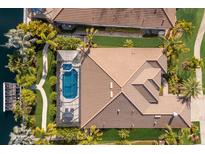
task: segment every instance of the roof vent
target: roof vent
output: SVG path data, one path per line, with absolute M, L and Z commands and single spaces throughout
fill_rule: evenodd
M 178 113 L 174 112 L 172 113 L 174 117 L 177 117 L 178 115 Z
M 161 117 L 161 115 L 155 115 L 154 118 L 156 119 L 160 119 Z
M 120 109 L 117 109 L 117 114 L 121 113 L 120 112 Z
M 134 110 L 132 110 L 131 113 L 134 114 Z
M 112 99 L 113 95 L 113 91 L 110 91 L 110 96 Z
M 154 14 L 158 13 L 157 12 L 157 9 L 154 9 Z
M 114 88 L 113 87 L 113 82 L 110 82 L 110 89 Z
M 132 122 L 131 127 L 132 128 L 134 128 L 134 124 Z

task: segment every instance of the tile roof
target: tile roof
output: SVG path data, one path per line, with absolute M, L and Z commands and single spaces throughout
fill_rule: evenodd
M 118 96 L 122 93 L 127 97 L 130 101 L 142 114 L 147 115 L 171 115 L 175 112 L 178 113 L 188 126 L 190 125 L 190 113 L 187 108 L 186 105 L 181 103 L 176 96 L 172 95 L 166 96 L 159 96 L 159 87 L 154 86 L 150 80 L 153 80 L 156 85 L 161 84 L 161 71 L 162 67 L 157 66 L 157 68 L 149 63 L 150 60 L 159 64 L 159 61 L 161 61 L 160 65 L 166 65 L 166 58 L 161 55 L 163 56 L 162 49 L 158 48 L 94 48 L 89 50 L 90 51 L 86 59 L 89 59 L 89 64 L 87 64 L 86 69 L 82 68 L 82 81 L 81 81 L 83 85 L 81 95 L 82 93 L 81 102 L 81 127 L 85 126 L 89 122 Z M 114 88 L 117 88 L 114 93 L 113 97 L 110 97 L 110 90 L 109 86 L 110 82 L 115 82 Z M 92 74 L 89 73 L 88 68 L 95 66 L 99 69 L 92 68 Z M 143 87 L 137 87 L 132 84 L 138 84 L 142 83 Z M 101 69 L 101 74 L 97 73 L 96 71 Z M 96 74 L 96 78 L 92 76 Z M 109 80 L 105 79 L 109 77 Z M 88 82 L 89 79 L 92 82 Z M 162 60 L 163 57 L 165 60 Z M 82 67 L 84 66 L 83 62 Z M 98 105 L 100 102 L 100 106 Z
M 176 16 L 175 18 L 176 10 L 177 9 L 172 9 L 168 8 L 166 9 L 156 8 L 66 8 L 62 9 L 53 9 L 54 13 L 51 14 L 50 18 L 54 21 L 67 23 L 74 24 L 78 24 L 96 26 L 126 27 L 139 28 L 148 28 L 167 29 L 172 27 L 176 21 Z
M 161 57 L 163 48 L 113 48 L 93 48 L 90 50 L 89 57 L 92 59 L 110 76 L 122 87 L 133 74 L 134 73 L 146 62 L 144 61 L 156 61 Z

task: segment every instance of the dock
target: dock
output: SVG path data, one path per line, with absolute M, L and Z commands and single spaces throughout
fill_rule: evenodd
M 13 106 L 13 105 L 16 101 L 20 99 L 20 95 L 21 89 L 16 83 L 4 82 L 3 85 L 3 112 L 10 111 L 12 110 Z

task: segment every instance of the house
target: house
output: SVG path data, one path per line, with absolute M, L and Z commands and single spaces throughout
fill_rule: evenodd
M 47 9 L 28 9 L 29 17 L 33 19 L 38 19 L 47 20 L 53 23 L 61 29 L 83 35 L 86 27 L 96 27 L 99 31 L 99 35 L 128 35 L 134 34 L 139 37 L 141 36 L 158 35 L 164 35 L 169 28 L 173 27 L 176 21 L 176 9 L 169 8 L 165 9 L 161 8 L 78 8 L 80 9 L 72 8 L 57 8 L 55 9 L 49 8 Z
M 58 124 L 66 123 L 66 118 L 69 126 L 73 126 L 72 121 L 76 119 L 72 116 L 74 112 L 78 113 L 78 125 L 80 128 L 89 127 L 94 124 L 99 128 L 164 128 L 169 124 L 171 127 L 176 128 L 190 127 L 191 123 L 190 119 L 190 108 L 186 103 L 182 103 L 178 97 L 165 92 L 164 95 L 160 95 L 160 88 L 164 81 L 162 76 L 167 70 L 167 59 L 163 52 L 163 48 L 91 48 L 90 51 L 86 55 L 81 65 L 77 65 L 81 71 L 78 72 L 75 65 L 71 62 L 78 53 L 67 51 L 59 51 L 57 56 L 62 58 L 61 62 L 57 71 L 59 73 L 63 64 L 72 64 L 74 68 L 69 67 L 69 74 L 67 79 L 73 83 L 79 82 L 76 84 L 67 84 L 69 85 L 60 84 L 65 88 L 58 91 L 59 94 L 69 89 L 71 94 L 74 93 L 74 97 L 68 97 L 66 103 L 60 99 L 58 105 L 60 109 L 62 105 L 69 105 L 78 100 L 78 104 L 76 108 L 69 109 L 69 107 L 60 111 L 62 114 L 58 118 Z M 64 118 L 62 112 L 68 112 Z M 69 60 L 64 58 L 66 57 L 73 57 Z M 75 70 L 79 73 L 76 76 Z M 79 88 L 78 93 L 75 87 Z M 63 81 L 62 77 L 58 79 Z

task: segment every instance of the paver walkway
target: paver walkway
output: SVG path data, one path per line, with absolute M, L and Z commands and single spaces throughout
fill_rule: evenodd
M 194 121 L 200 121 L 200 128 L 201 140 L 201 144 L 205 144 L 205 96 L 203 96 L 203 92 L 202 89 L 199 96 L 200 97 L 196 99 L 192 99 L 191 108 L 191 120 Z M 200 25 L 200 26 L 195 43 L 194 50 L 194 55 L 196 58 L 200 58 L 200 51 L 201 45 L 205 30 L 205 11 Z M 196 77 L 197 81 L 199 81 L 202 86 L 202 72 L 201 68 L 198 69 L 196 69 Z
M 48 70 L 48 64 L 47 55 L 47 51 L 49 46 L 47 43 L 44 47 L 42 54 L 43 54 L 43 66 L 42 77 L 39 83 L 39 84 L 36 85 L 36 87 L 40 92 L 42 96 L 43 101 L 42 116 L 42 122 L 41 127 L 45 130 L 46 130 L 47 122 L 47 113 L 48 103 L 47 96 L 44 89 L 43 90 L 43 86 L 45 82 Z

